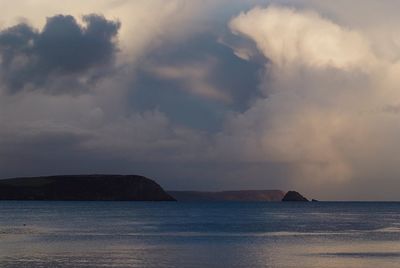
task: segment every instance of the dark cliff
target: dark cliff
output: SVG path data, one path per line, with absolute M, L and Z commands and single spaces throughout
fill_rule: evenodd
M 64 175 L 62 176 L 32 177 L 0 180 L 0 200 L 50 200 L 93 201 L 174 201 L 175 199 L 168 194 L 155 182 L 147 178 L 141 176 L 131 175 Z
M 168 193 L 172 196 L 178 201 L 206 202 L 207 201 L 253 201 L 255 202 L 260 201 L 273 202 L 277 202 L 281 201 L 284 196 L 284 192 L 277 190 L 244 190 L 242 191 L 232 191 L 212 192 L 190 191 L 169 191 Z
M 288 191 L 284 197 L 283 197 L 282 201 L 286 202 L 290 201 L 301 202 L 306 202 L 310 201 L 299 193 L 295 191 Z

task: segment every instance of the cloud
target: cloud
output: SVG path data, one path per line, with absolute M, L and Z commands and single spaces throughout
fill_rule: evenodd
M 137 90 L 136 71 L 149 52 L 163 45 L 176 42 L 187 37 L 184 33 L 196 28 L 196 21 L 181 23 L 188 18 L 202 17 L 202 8 L 196 9 L 197 4 L 187 4 L 179 0 L 166 4 L 162 1 L 121 1 L 112 5 L 107 1 L 96 1 L 67 5 L 61 5 L 52 1 L 39 1 L 32 7 L 30 1 L 21 1 L 19 6 L 0 3 L 9 13 L 4 14 L 2 24 L 9 26 L 1 31 L 2 57 L 0 73 L 2 80 L 0 87 L 0 152 L 1 177 L 32 173 L 39 174 L 70 172 L 109 172 L 123 166 L 129 172 L 140 173 L 132 168 L 134 161 L 148 162 L 169 159 L 193 159 L 204 145 L 205 134 L 178 124 L 154 107 L 137 108 L 129 98 Z M 30 21 L 34 27 L 25 22 L 15 25 L 9 22 L 20 15 L 20 10 L 32 10 L 23 21 Z M 107 15 L 111 20 L 99 15 L 79 16 L 83 14 L 93 12 Z M 67 16 L 53 14 L 73 14 Z M 69 57 L 74 53 L 79 57 Z M 47 21 L 40 23 L 47 16 Z M 21 166 L 27 167 L 22 172 Z
M 246 13 L 242 13 L 230 22 L 231 29 L 236 33 L 244 35 L 254 40 L 261 51 L 272 61 L 274 65 L 286 68 L 290 65 L 300 64 L 312 67 L 323 67 L 330 66 L 336 68 L 343 68 L 362 67 L 369 63 L 367 60 L 373 60 L 373 56 L 370 52 L 367 40 L 362 37 L 359 33 L 343 28 L 336 24 L 319 16 L 316 12 L 308 11 L 298 12 L 293 9 L 272 6 L 266 9 L 255 8 Z
M 230 47 L 220 42 L 217 35 L 207 32 L 173 43 L 168 42 L 161 47 L 154 50 L 141 60 L 132 86 L 134 89 L 129 98 L 133 108 L 140 111 L 155 109 L 163 113 L 174 123 L 197 129 L 214 132 L 220 130 L 227 114 L 232 110 L 239 111 L 244 111 L 259 93 L 257 88 L 259 76 L 263 66 L 260 62 L 246 61 L 233 54 Z M 219 34 L 231 37 L 235 40 L 239 39 L 225 30 Z
M 97 65 L 108 64 L 112 59 L 117 49 L 114 38 L 115 38 L 121 23 L 107 20 L 102 16 L 96 15 L 87 15 L 83 17 L 84 26 L 79 25 L 72 16 L 67 16 L 59 15 L 47 19 L 47 22 L 43 30 L 33 42 L 34 50 L 38 52 L 39 56 L 39 62 L 43 62 L 48 70 L 54 69 L 61 72 L 76 72 L 83 71 Z
M 26 24 L 20 24 L 0 31 L 0 56 L 1 60 L 0 71 L 2 81 L 10 92 L 16 92 L 25 89 L 40 89 L 49 90 L 45 84 L 55 84 L 54 93 L 73 91 L 96 79 L 103 68 L 111 64 L 117 51 L 117 45 L 115 39 L 120 26 L 119 22 L 109 21 L 102 16 L 96 15 L 87 15 L 83 17 L 84 25 L 80 25 L 73 16 L 56 15 L 48 18 L 45 27 L 40 31 L 36 30 Z M 56 83 L 59 78 L 64 83 Z M 61 85 L 66 83 L 70 85 L 65 87 Z
M 22 0 L 17 3 L 0 0 L 0 66 L 0 177 L 63 173 L 137 173 L 152 176 L 169 189 L 194 189 L 295 188 L 308 195 L 326 199 L 398 198 L 398 166 L 400 159 L 399 90 L 400 58 L 395 4 L 386 1 L 326 2 L 309 0 L 279 1 L 280 7 L 261 0 L 237 1 L 138 0 L 134 1 L 118 1 L 100 0 L 72 1 L 65 5 L 56 0 Z M 373 194 L 379 186 L 391 196 Z M 353 16 L 358 7 L 365 11 L 366 16 Z M 85 16 L 81 14 L 104 14 Z
M 236 154 L 230 153 L 242 161 L 250 161 L 261 160 L 287 164 L 293 167 L 291 177 L 297 179 L 299 186 L 306 182 L 315 183 L 341 184 L 353 180 L 369 178 L 365 170 L 375 173 L 370 163 L 377 163 L 393 171 L 392 157 L 399 154 L 392 150 L 389 158 L 381 158 L 385 154 L 381 150 L 390 146 L 400 149 L 393 138 L 399 132 L 393 113 L 395 105 L 400 96 L 393 83 L 400 80 L 392 75 L 399 70 L 398 62 L 377 55 L 373 41 L 365 33 L 333 22 L 308 9 L 296 9 L 271 5 L 266 8 L 257 7 L 232 19 L 229 25 L 234 33 L 253 40 L 259 49 L 270 61 L 265 62 L 265 72 L 260 88 L 265 96 L 256 101 L 252 107 L 245 112 L 232 117 L 228 122 L 226 128 L 218 138 L 224 149 L 229 151 L 229 144 L 236 144 Z M 382 154 L 370 154 L 378 150 Z M 378 135 L 384 135 L 385 139 L 381 140 Z
M 219 89 L 214 86 L 208 82 L 211 73 L 215 65 L 212 59 L 203 63 L 193 63 L 189 65 L 177 66 L 159 66 L 155 67 L 151 70 L 154 74 L 160 78 L 170 80 L 183 81 L 183 88 L 191 92 L 196 95 L 211 99 L 226 102 L 231 102 L 230 96 L 225 94 Z

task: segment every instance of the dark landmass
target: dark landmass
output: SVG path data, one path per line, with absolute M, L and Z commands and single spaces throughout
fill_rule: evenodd
M 72 201 L 175 201 L 175 199 L 168 194 L 155 182 L 145 177 L 133 175 L 65 175 L 61 176 L 33 177 L 0 180 L 0 200 L 49 200 Z
M 299 193 L 295 191 L 288 191 L 284 197 L 283 197 L 282 201 L 285 202 L 306 202 L 310 201 Z
M 255 202 L 259 201 L 274 202 L 280 202 L 283 198 L 285 194 L 282 190 L 244 190 L 242 191 L 232 191 L 212 192 L 190 191 L 169 191 L 168 193 L 178 201 L 202 202 L 211 201 L 251 201 Z
M 319 200 L 315 199 L 310 200 L 313 202 L 319 202 Z

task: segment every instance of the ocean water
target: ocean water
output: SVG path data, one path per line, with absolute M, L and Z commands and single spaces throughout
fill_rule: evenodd
M 185 267 L 330 267 L 379 267 L 383 268 L 400 267 L 400 203 L 248 203 L 235 203 L 123 202 L 18 202 L 0 201 L 0 267 Z

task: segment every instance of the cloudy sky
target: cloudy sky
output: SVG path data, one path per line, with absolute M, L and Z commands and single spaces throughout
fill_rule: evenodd
M 70 0 L 0 0 L 0 177 L 88 173 L 106 173 L 141 174 L 155 179 L 167 189 L 223 190 L 246 189 L 295 189 L 310 197 L 333 200 L 400 200 L 400 32 L 399 1 L 355 1 L 283 0 L 279 1 L 243 0 Z

